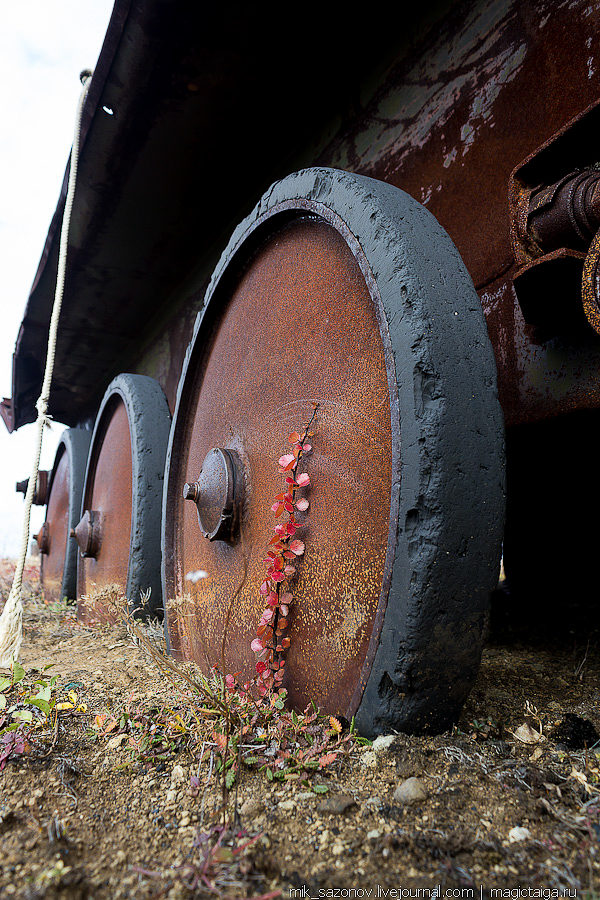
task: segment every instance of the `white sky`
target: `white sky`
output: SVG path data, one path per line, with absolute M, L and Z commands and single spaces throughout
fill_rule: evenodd
M 80 90 L 79 72 L 85 68 L 94 68 L 112 11 L 113 0 L 17 0 L 3 3 L 0 26 L 0 396 L 12 397 L 12 355 L 19 327 L 53 213 L 57 203 L 72 140 L 76 107 Z M 15 482 L 28 477 L 33 463 L 35 426 L 29 425 L 10 435 L 0 420 L 0 556 L 15 556 L 19 553 L 23 524 L 23 495 L 15 493 Z M 40 468 L 51 468 L 62 427 L 56 424 L 45 436 Z M 43 522 L 44 507 L 33 507 L 31 534 L 36 534 Z

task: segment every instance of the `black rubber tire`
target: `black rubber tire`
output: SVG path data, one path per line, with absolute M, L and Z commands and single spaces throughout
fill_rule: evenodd
M 164 392 L 156 380 L 148 376 L 123 373 L 114 378 L 107 388 L 97 415 L 90 446 L 81 511 L 81 517 L 85 510 L 85 500 L 94 452 L 103 423 L 103 414 L 116 394 L 121 398 L 127 411 L 131 440 L 132 462 L 132 492 L 131 533 L 127 577 L 124 589 L 132 614 L 140 618 L 161 617 L 163 610 L 161 580 L 161 512 L 165 459 L 171 421 L 170 411 Z M 143 605 L 140 598 L 150 590 L 148 602 Z
M 61 589 L 61 597 L 73 602 L 77 595 L 77 564 L 78 550 L 75 542 L 70 539 L 69 534 L 79 520 L 88 454 L 91 438 L 91 430 L 73 428 L 64 430 L 58 445 L 49 482 L 48 495 L 48 504 L 52 495 L 55 475 L 63 454 L 67 455 L 69 474 L 68 523 Z M 44 557 L 42 554 L 41 579 L 43 585 L 44 571 Z
M 504 513 L 504 422 L 497 394 L 495 361 L 479 300 L 463 262 L 446 232 L 424 207 L 392 185 L 331 169 L 310 169 L 293 174 L 270 188 L 250 215 L 237 227 L 214 273 L 207 295 L 206 307 L 233 260 L 268 215 L 285 209 L 334 216 L 360 264 L 385 320 L 397 388 L 389 402 L 399 461 L 393 476 L 388 557 L 391 561 L 388 591 L 382 586 L 384 618 L 368 680 L 355 714 L 359 731 L 370 736 L 396 729 L 408 732 L 443 732 L 455 722 L 478 671 L 488 619 L 490 595 L 498 580 Z M 202 313 L 197 322 L 178 391 L 178 404 L 195 340 L 202 341 Z M 166 537 L 163 544 L 163 566 L 177 565 Z M 171 445 L 167 457 L 163 517 L 167 502 Z M 176 431 L 177 406 L 171 439 Z

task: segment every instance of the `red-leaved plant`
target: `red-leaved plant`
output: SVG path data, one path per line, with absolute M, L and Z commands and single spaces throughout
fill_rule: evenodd
M 266 576 L 260 587 L 260 593 L 266 600 L 266 606 L 250 648 L 258 655 L 256 666 L 258 689 L 262 697 L 283 683 L 285 662 L 284 652 L 290 645 L 290 638 L 284 635 L 289 623 L 289 609 L 293 599 L 289 586 L 289 580 L 295 575 L 298 558 L 304 554 L 305 544 L 295 536 L 302 524 L 295 519 L 296 511 L 305 512 L 309 506 L 309 501 L 298 493 L 311 483 L 308 473 L 297 473 L 302 459 L 312 449 L 307 440 L 313 434 L 309 430 L 319 406 L 315 402 L 312 415 L 302 433 L 294 432 L 288 438 L 293 447 L 292 452 L 284 454 L 279 460 L 279 472 L 285 476 L 285 490 L 277 495 L 271 508 L 279 522 L 275 526 L 264 563 L 267 567 Z

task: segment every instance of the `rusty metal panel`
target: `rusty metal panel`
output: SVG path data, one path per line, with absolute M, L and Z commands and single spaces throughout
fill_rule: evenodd
M 453 238 L 479 291 L 498 362 L 501 400 L 508 425 L 556 414 L 567 409 L 600 405 L 600 386 L 595 375 L 598 358 L 597 343 L 589 333 L 575 337 L 544 334 L 525 324 L 511 281 L 518 267 L 511 251 L 508 193 L 511 171 L 598 98 L 597 70 L 600 63 L 600 4 L 509 0 L 456 5 L 433 37 L 409 60 L 396 60 L 383 78 L 361 97 L 361 105 L 319 157 L 318 163 L 345 168 L 390 182 L 424 203 Z

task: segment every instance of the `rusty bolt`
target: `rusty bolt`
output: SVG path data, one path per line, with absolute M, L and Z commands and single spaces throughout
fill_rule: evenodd
M 49 527 L 47 522 L 45 522 L 42 527 L 39 533 L 35 537 L 40 553 L 45 554 L 49 554 Z
M 183 489 L 183 499 L 195 502 L 199 499 L 199 486 L 197 482 L 193 483 L 185 483 Z
M 39 470 L 36 485 L 32 501 L 34 505 L 45 505 L 48 498 L 48 485 L 50 472 L 47 470 Z M 26 495 L 29 483 L 29 479 L 24 480 L 16 483 L 16 491 Z
M 81 556 L 85 558 L 96 558 L 99 551 L 101 542 L 100 521 L 100 514 L 96 511 L 86 510 L 81 520 L 75 528 L 71 530 L 70 534 L 76 541 L 80 549 Z

